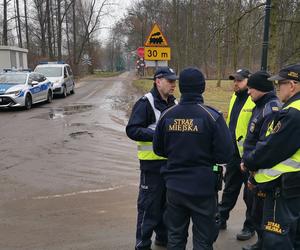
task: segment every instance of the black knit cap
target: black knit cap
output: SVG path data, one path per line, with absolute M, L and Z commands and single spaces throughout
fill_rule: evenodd
M 260 91 L 265 92 L 269 92 L 273 90 L 274 90 L 274 86 L 272 81 L 271 81 L 267 79 L 271 76 L 265 71 L 258 71 L 250 76 L 247 84 L 249 88 L 253 88 Z
M 179 89 L 181 93 L 198 93 L 202 94 L 204 92 L 205 88 L 205 79 L 203 73 L 197 68 L 193 67 L 189 67 L 182 70 L 179 76 Z

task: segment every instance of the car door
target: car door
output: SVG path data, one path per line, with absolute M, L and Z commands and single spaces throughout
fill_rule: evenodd
M 66 84 L 67 88 L 67 92 L 69 93 L 71 89 L 71 85 L 69 77 L 66 66 L 64 66 L 64 73 L 63 71 L 64 75 L 64 80 Z
M 29 90 L 32 96 L 32 102 L 35 103 L 41 100 L 42 96 L 41 95 L 41 85 L 39 81 L 39 75 L 36 73 L 31 73 L 28 80 L 29 88 Z M 36 84 L 32 85 L 34 84 L 32 83 L 38 83 Z
M 49 82 L 44 75 L 40 74 L 38 74 L 38 83 L 39 81 L 41 91 L 40 92 L 40 100 L 47 100 L 48 90 L 49 86 L 48 85 Z

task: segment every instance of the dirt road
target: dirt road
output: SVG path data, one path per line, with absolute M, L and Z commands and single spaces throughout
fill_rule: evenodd
M 129 106 L 137 97 L 131 86 L 132 75 L 127 72 L 118 77 L 97 79 L 85 79 L 78 84 L 75 95 L 57 99 L 51 104 L 37 105 L 30 111 L 0 110 L 0 232 L 0 250 L 20 249 L 25 250 L 94 250 L 127 250 L 134 249 L 137 186 L 139 174 L 135 143 L 126 137 L 124 130 L 127 119 L 125 113 Z M 229 229 L 221 234 L 214 249 L 241 249 L 241 243 L 234 240 L 242 222 L 244 207 L 239 203 L 229 223 Z

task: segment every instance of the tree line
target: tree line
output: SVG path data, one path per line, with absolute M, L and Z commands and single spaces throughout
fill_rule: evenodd
M 105 26 L 103 20 L 109 16 L 113 18 L 116 13 L 112 13 L 112 7 L 116 7 L 118 1 L 114 0 L 2 0 L 0 12 L 0 25 L 1 45 L 15 45 L 29 49 L 29 62 L 31 66 L 41 60 L 59 60 L 63 59 L 70 63 L 75 71 L 80 72 L 83 54 L 87 54 L 91 57 L 93 64 L 89 69 L 98 68 L 112 70 L 122 70 L 129 67 L 136 58 L 136 49 L 143 46 L 154 23 L 158 23 L 167 39 L 172 51 L 170 65 L 178 71 L 189 65 L 195 65 L 202 69 L 208 78 L 215 79 L 227 78 L 229 73 L 241 67 L 248 68 L 253 71 L 260 70 L 266 0 L 134 0 L 121 19 L 114 24 L 109 36 L 108 41 L 104 41 L 100 32 Z M 271 10 L 268 61 L 268 70 L 272 73 L 278 70 L 281 66 L 300 61 L 300 0 L 271 0 Z
M 0 34 L 2 38 L 0 42 L 1 45 L 15 45 L 29 50 L 28 58 L 30 66 L 33 67 L 38 61 L 47 60 L 65 60 L 73 66 L 73 70 L 79 71 L 83 55 L 86 54 L 90 56 L 93 61 L 93 67 L 103 68 L 101 59 L 105 54 L 102 41 L 99 38 L 100 30 L 104 28 L 103 19 L 111 14 L 110 8 L 115 5 L 115 1 L 111 0 L 19 0 L 3 0 L 0 13 L 0 26 L 1 24 Z
M 170 65 L 178 71 L 189 65 L 195 65 L 202 69 L 208 78 L 218 79 L 227 78 L 229 73 L 241 67 L 250 68 L 253 72 L 260 69 L 265 11 L 266 2 L 261 0 L 141 0 L 133 4 L 128 10 L 124 18 L 117 23 L 113 30 L 113 36 L 123 37 L 126 42 L 124 46 L 128 51 L 133 51 L 144 44 L 154 22 L 158 23 L 168 40 L 169 45 L 172 49 Z M 268 70 L 272 73 L 278 70 L 281 66 L 300 61 L 300 0 L 272 0 L 271 7 L 268 64 Z

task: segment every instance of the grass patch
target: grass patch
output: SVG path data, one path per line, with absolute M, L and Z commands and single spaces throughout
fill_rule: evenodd
M 120 75 L 120 74 L 124 72 L 122 71 L 115 72 L 105 71 L 95 71 L 93 75 L 93 76 L 98 77 L 112 77 Z
M 225 118 L 227 117 L 228 110 L 230 99 L 232 95 L 233 91 L 232 85 L 232 81 L 228 80 L 222 80 L 221 85 L 221 87 L 216 87 L 217 80 L 206 80 L 206 89 L 204 95 L 204 102 L 205 104 L 213 107 L 219 110 L 223 113 Z M 153 80 L 138 79 L 133 81 L 133 85 L 140 90 L 143 94 L 146 93 L 152 88 L 153 84 Z M 174 94 L 179 101 L 180 98 L 180 94 L 179 89 L 177 84 L 177 86 Z

